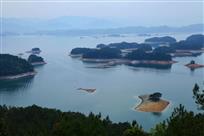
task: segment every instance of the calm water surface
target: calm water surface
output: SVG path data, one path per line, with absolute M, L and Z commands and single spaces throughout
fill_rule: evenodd
M 29 50 L 33 47 L 40 47 L 42 51 L 41 55 L 47 63 L 47 65 L 36 67 L 37 75 L 32 78 L 28 78 L 17 80 L 10 82 L 0 81 L 0 104 L 4 104 L 14 106 L 26 106 L 36 104 L 45 107 L 56 108 L 65 111 L 78 111 L 87 114 L 91 111 L 95 113 L 101 112 L 104 116 L 109 115 L 111 119 L 116 122 L 137 120 L 147 131 L 157 123 L 169 117 L 174 107 L 178 106 L 180 103 L 186 106 L 187 109 L 199 112 L 192 98 L 192 89 L 195 83 L 203 84 L 204 70 L 202 69 L 191 71 L 183 65 L 193 59 L 199 63 L 203 63 L 204 55 L 195 58 L 191 57 L 174 58 L 178 63 L 174 64 L 171 69 L 165 70 L 160 70 L 145 68 L 135 68 L 122 65 L 107 69 L 100 69 L 86 68 L 90 65 L 84 63 L 77 59 L 74 59 L 68 56 L 72 48 L 77 47 L 94 47 L 100 43 L 123 42 L 121 41 L 136 42 L 142 42 L 147 37 L 138 37 L 134 36 L 126 37 L 117 37 L 113 38 L 109 37 L 101 38 L 86 37 L 81 39 L 78 37 L 59 37 L 37 36 L 20 36 L 16 37 L 3 37 L 3 49 L 4 53 L 17 54 Z M 170 101 L 170 104 L 166 110 L 160 115 L 155 115 L 151 113 L 146 113 L 135 111 L 134 108 L 140 101 L 136 96 L 143 94 L 151 93 L 157 91 L 162 93 L 164 98 Z M 97 92 L 90 94 L 76 89 L 81 87 L 88 88 L 96 88 Z M 177 39 L 185 39 L 187 35 L 176 35 Z M 27 57 L 26 53 L 23 57 Z

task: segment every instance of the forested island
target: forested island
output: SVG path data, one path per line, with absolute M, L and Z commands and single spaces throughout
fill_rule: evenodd
M 172 37 L 168 36 L 163 36 L 165 37 L 154 37 L 146 39 L 145 42 L 146 43 L 153 45 L 165 44 L 168 45 L 176 42 L 176 39 Z
M 33 55 L 31 55 L 28 57 L 28 61 L 31 65 L 35 66 L 36 65 L 41 65 L 46 64 L 46 63 L 42 57 L 35 55 L 31 54 Z
M 162 68 L 170 68 L 173 63 L 175 63 L 172 59 L 171 55 L 162 52 L 154 51 L 150 45 L 142 44 L 138 45 L 137 48 L 132 48 L 127 44 L 122 43 L 120 44 L 125 45 L 125 47 L 121 49 L 121 45 L 117 43 L 118 48 L 114 47 L 110 47 L 109 45 L 102 47 L 101 45 L 100 48 L 74 48 L 71 52 L 71 56 L 81 56 L 81 60 L 85 62 L 108 63 L 103 66 L 99 66 L 102 68 L 112 66 L 119 64 L 123 64 L 138 67 L 143 67 Z M 124 52 L 124 49 L 129 49 L 130 47 L 131 49 L 131 50 Z M 131 46 L 133 44 L 131 43 L 130 43 Z
M 180 41 L 177 42 L 175 38 L 168 36 L 160 37 L 156 37 L 150 38 L 145 40 L 145 43 L 141 43 L 131 42 L 132 43 L 125 42 L 105 44 L 100 44 L 96 45 L 96 48 L 74 48 L 70 53 L 70 55 L 74 57 L 75 56 L 81 57 L 81 60 L 85 62 L 99 62 L 108 63 L 103 66 L 99 66 L 102 68 L 111 66 L 119 64 L 124 64 L 137 67 L 148 67 L 153 68 L 166 69 L 171 68 L 171 65 L 176 62 L 174 61 L 173 61 L 172 57 L 195 56 L 201 55 L 203 53 L 204 41 L 204 35 L 200 34 L 195 34 L 197 35 L 192 35 L 186 38 L 186 40 Z M 156 43 L 158 46 L 154 46 Z
M 38 54 L 42 53 L 41 52 L 40 48 L 36 47 L 34 48 L 33 48 L 29 51 L 27 51 L 27 53 Z
M 204 48 L 204 35 L 200 34 L 195 34 L 197 35 L 192 35 L 186 38 L 186 40 L 182 40 L 178 42 L 170 44 L 170 48 L 171 47 L 177 50 L 202 50 L 200 49 Z
M 33 66 L 24 59 L 20 58 L 19 57 L 7 54 L 0 54 L 0 79 L 14 79 L 28 76 L 32 76 L 35 75 L 36 72 L 34 71 Z

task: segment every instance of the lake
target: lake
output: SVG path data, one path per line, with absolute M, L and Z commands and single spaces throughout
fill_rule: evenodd
M 203 86 L 204 69 L 198 69 L 192 71 L 183 65 L 187 63 L 192 59 L 199 63 L 203 63 L 204 55 L 196 57 L 188 57 L 174 58 L 178 63 L 172 65 L 171 69 L 162 70 L 147 68 L 134 68 L 129 66 L 121 65 L 106 69 L 101 69 L 87 68 L 90 64 L 83 63 L 80 60 L 69 57 L 69 53 L 73 47 L 94 47 L 100 43 L 109 43 L 126 41 L 129 42 L 143 42 L 146 37 L 133 36 L 121 37 L 70 37 L 40 36 L 23 36 L 3 37 L 3 52 L 15 55 L 29 50 L 34 47 L 39 47 L 42 51 L 41 55 L 47 63 L 46 65 L 36 67 L 37 75 L 32 78 L 26 78 L 13 81 L 0 81 L 0 105 L 4 104 L 12 106 L 28 106 L 34 104 L 44 107 L 55 108 L 65 111 L 75 111 L 87 114 L 91 112 L 97 113 L 101 112 L 104 117 L 108 115 L 113 122 L 137 120 L 147 131 L 157 123 L 164 120 L 170 116 L 173 108 L 178 106 L 179 104 L 183 104 L 188 110 L 192 110 L 198 112 L 197 107 L 192 97 L 192 89 L 195 83 Z M 137 97 L 139 95 L 152 93 L 155 92 L 160 92 L 163 94 L 163 98 L 171 102 L 167 109 L 161 114 L 146 113 L 135 111 L 134 108 L 140 101 Z M 78 88 L 97 88 L 96 92 L 92 94 L 82 91 L 76 89 Z M 191 34 L 178 34 L 173 36 L 179 40 L 184 39 Z M 23 57 L 28 57 L 26 53 Z

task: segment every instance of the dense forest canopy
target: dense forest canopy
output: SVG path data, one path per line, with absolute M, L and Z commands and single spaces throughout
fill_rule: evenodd
M 103 44 L 99 44 L 95 47 L 100 48 L 108 47 L 111 48 L 126 49 L 138 48 L 139 46 L 139 44 L 134 42 L 133 43 L 125 42 L 121 42 L 119 43 L 111 43 L 107 45 Z
M 28 63 L 25 59 L 19 58 L 19 57 L 7 54 L 0 54 L 0 77 L 3 76 L 9 76 L 16 75 L 28 72 L 32 72 L 34 71 L 33 66 Z
M 167 53 L 165 54 L 170 53 L 174 53 L 176 50 L 174 48 L 165 46 L 160 46 L 162 47 L 158 47 L 154 49 L 154 52 L 157 53 Z
M 44 59 L 42 57 L 35 55 L 33 55 L 33 54 L 28 57 L 28 62 L 31 63 L 40 62 L 44 62 Z
M 134 50 L 136 51 L 132 51 L 132 52 L 127 54 L 126 57 L 127 59 L 134 60 L 151 60 L 166 61 L 171 61 L 172 59 L 172 57 L 171 56 L 164 53 L 157 52 L 147 53 L 145 51 L 141 50 Z
M 145 51 L 151 51 L 152 49 L 151 45 L 143 43 L 139 44 L 135 42 L 130 43 L 128 42 L 121 42 L 119 43 L 112 43 L 105 45 L 107 44 L 99 44 L 95 47 L 99 48 L 103 48 L 107 47 L 112 48 L 116 48 L 121 50 L 128 49 L 141 49 Z
M 92 50 L 89 48 L 75 48 L 71 50 L 71 55 L 82 55 Z
M 90 51 L 84 54 L 83 53 L 83 58 L 88 58 L 93 59 L 91 58 L 96 59 L 110 59 L 119 58 L 121 57 L 121 53 L 120 49 L 114 48 L 104 47 L 106 48 L 97 49 L 93 49 Z
M 96 115 L 91 112 L 87 117 L 83 114 L 76 112 L 62 112 L 58 110 L 53 109 L 43 108 L 34 105 L 29 107 L 23 108 L 0 106 L 0 136 L 204 136 L 204 113 L 195 114 L 186 110 L 181 104 L 178 108 L 175 108 L 172 114 L 168 119 L 152 128 L 150 132 L 145 132 L 142 128 L 136 121 L 132 121 L 132 123 L 126 122 L 113 123 L 109 118 L 110 117 L 103 118 L 100 113 Z

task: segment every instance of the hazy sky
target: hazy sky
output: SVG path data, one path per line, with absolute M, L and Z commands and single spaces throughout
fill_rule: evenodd
M 38 18 L 55 18 L 61 16 L 88 16 L 107 19 L 109 20 L 122 21 L 128 23 L 128 24 L 152 26 L 153 25 L 173 25 L 177 26 L 184 25 L 199 23 L 203 22 L 204 3 L 200 1 L 201 2 L 167 2 L 169 1 L 163 2 L 120 2 L 71 2 L 67 3 L 63 2 L 59 3 L 45 2 L 7 2 L 10 0 L 3 0 L 5 1 L 2 6 L 3 8 L 3 17 L 19 17 L 23 18 L 27 17 Z M 111 1 L 117 1 L 113 0 Z

